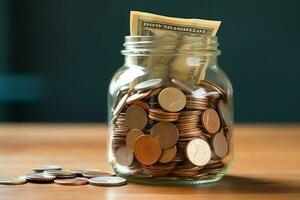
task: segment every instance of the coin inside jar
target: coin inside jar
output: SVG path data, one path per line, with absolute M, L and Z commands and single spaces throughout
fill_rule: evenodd
M 159 144 L 156 139 L 151 136 L 147 135 L 142 135 L 144 136 L 139 137 L 136 142 L 134 148 L 134 154 L 137 160 L 141 163 L 145 165 L 150 165 L 156 163 L 159 159 L 161 157 L 162 151 Z
M 203 166 L 207 164 L 211 158 L 211 150 L 209 145 L 205 140 L 198 138 L 192 140 L 186 145 L 185 154 L 187 158 L 193 165 L 198 166 Z
M 120 100 L 113 112 L 113 116 L 119 115 L 122 110 L 126 104 L 126 101 L 129 95 L 130 94 L 125 94 Z
M 227 155 L 228 151 L 228 147 L 227 140 L 223 133 L 223 131 L 221 131 L 212 136 L 212 145 L 214 152 L 215 156 L 218 158 L 223 158 Z
M 127 109 L 125 117 L 126 126 L 127 125 L 129 129 L 142 129 L 147 125 L 148 121 L 148 117 L 146 111 L 140 106 L 136 105 L 132 105 Z
M 157 122 L 152 128 L 150 133 L 152 137 L 156 138 L 162 149 L 168 149 L 174 146 L 177 142 L 179 137 L 179 133 L 177 127 L 173 124 L 169 122 Z
M 133 88 L 138 91 L 139 90 L 145 90 L 154 89 L 160 86 L 162 82 L 162 79 L 152 79 L 145 81 L 138 84 Z
M 117 163 L 123 166 L 130 166 L 133 162 L 134 157 L 133 152 L 124 145 L 125 146 L 122 146 L 117 150 L 115 155 Z
M 118 164 L 125 166 L 127 166 L 127 167 L 131 165 L 133 161 L 134 158 L 133 153 L 133 152 L 124 145 L 119 148 L 118 149 L 116 152 L 116 160 Z
M 220 119 L 217 112 L 214 109 L 210 108 L 204 111 L 201 117 L 202 123 L 204 127 L 209 133 L 214 134 L 219 130 L 220 126 Z
M 167 87 L 160 92 L 158 98 L 159 105 L 165 110 L 171 112 L 177 112 L 183 109 L 186 104 L 186 97 L 182 91 L 174 87 Z
M 218 109 L 221 117 L 224 123 L 224 125 L 228 127 L 230 124 L 231 120 L 230 113 L 228 107 L 222 99 L 220 99 L 218 103 Z
M 129 131 L 126 137 L 126 145 L 129 150 L 134 151 L 134 145 L 136 141 L 140 136 L 144 135 L 144 133 L 139 129 L 131 129 L 133 130 Z
M 173 161 L 173 160 L 175 157 L 177 152 L 177 148 L 176 145 L 174 146 L 173 147 L 169 149 L 165 149 L 163 150 L 161 158 L 159 160 L 160 163 L 168 163 L 172 161 Z

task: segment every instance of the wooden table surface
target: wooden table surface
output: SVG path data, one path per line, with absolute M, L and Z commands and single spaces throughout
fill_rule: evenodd
M 214 186 L 204 188 L 198 187 L 175 187 L 142 185 L 130 183 L 121 187 L 99 187 L 90 185 L 80 186 L 64 186 L 53 184 L 38 184 L 28 183 L 24 185 L 10 186 L 0 185 L 0 199 L 10 200 L 15 199 L 26 199 L 31 200 L 40 199 L 44 200 L 77 199 L 95 200 L 106 199 L 112 200 L 141 199 L 194 199 L 209 200 L 246 199 L 256 200 L 261 199 L 300 199 L 300 125 L 239 125 L 235 127 L 234 138 L 234 162 L 227 176 Z M 99 124 L 0 124 L 0 177 L 15 177 L 30 172 L 33 166 L 47 164 L 56 164 L 68 169 L 75 168 L 97 168 L 109 171 L 110 167 L 106 161 L 106 141 L 107 131 L 106 126 Z

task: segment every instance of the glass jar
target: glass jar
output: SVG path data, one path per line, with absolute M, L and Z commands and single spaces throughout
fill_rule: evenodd
M 232 97 L 233 91 L 229 79 L 217 64 L 217 58 L 219 54 L 217 38 L 204 36 L 179 38 L 171 36 L 166 37 L 146 36 L 126 36 L 122 53 L 125 57 L 125 64 L 116 72 L 111 81 L 108 94 L 108 119 L 109 124 L 108 157 L 111 165 L 116 174 L 134 182 L 156 184 L 173 184 L 184 185 L 213 183 L 221 179 L 225 174 L 232 159 L 232 136 L 233 114 Z

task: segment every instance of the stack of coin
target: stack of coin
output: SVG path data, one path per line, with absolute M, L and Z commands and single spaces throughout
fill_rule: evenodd
M 55 183 L 60 185 L 75 186 L 84 185 L 89 184 L 99 186 L 118 186 L 127 184 L 127 180 L 121 177 L 116 177 L 113 173 L 101 171 L 97 169 L 83 169 L 67 170 L 63 170 L 60 166 L 54 165 L 44 165 L 42 166 L 32 167 L 34 173 L 28 173 L 24 175 L 17 178 L 0 178 L 0 185 L 20 185 L 29 182 L 38 184 L 39 183 Z
M 127 167 L 130 172 L 125 175 L 136 177 L 140 177 L 165 179 L 208 179 L 222 172 L 226 167 L 224 160 L 228 159 L 230 146 L 229 143 L 231 131 L 230 126 L 232 119 L 228 105 L 225 91 L 219 86 L 212 82 L 204 80 L 196 87 L 190 86 L 181 81 L 173 79 L 165 83 L 160 79 L 151 79 L 146 81 L 138 83 L 131 91 L 123 95 L 119 100 L 113 111 L 114 117 L 112 127 L 113 131 L 111 136 L 112 144 L 111 148 L 117 164 L 114 168 L 119 172 L 118 167 Z

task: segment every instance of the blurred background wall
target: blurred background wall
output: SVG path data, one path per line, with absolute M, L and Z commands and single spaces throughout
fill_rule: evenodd
M 300 85 L 299 80 L 300 68 L 299 64 L 300 26 L 299 1 L 281 1 L 277 0 L 269 1 L 254 0 L 244 1 L 237 0 L 227 1 L 208 0 L 182 1 L 178 0 L 168 1 L 155 0 L 147 1 L 137 1 L 123 0 L 117 1 L 95 0 L 0 0 L 0 121 L 69 122 L 97 122 L 106 120 L 106 93 L 109 82 L 113 74 L 124 61 L 120 53 L 124 36 L 129 34 L 129 10 L 137 10 L 151 12 L 168 16 L 222 20 L 221 28 L 218 33 L 222 54 L 219 58 L 219 63 L 231 78 L 235 91 L 235 119 L 239 122 L 300 122 Z

